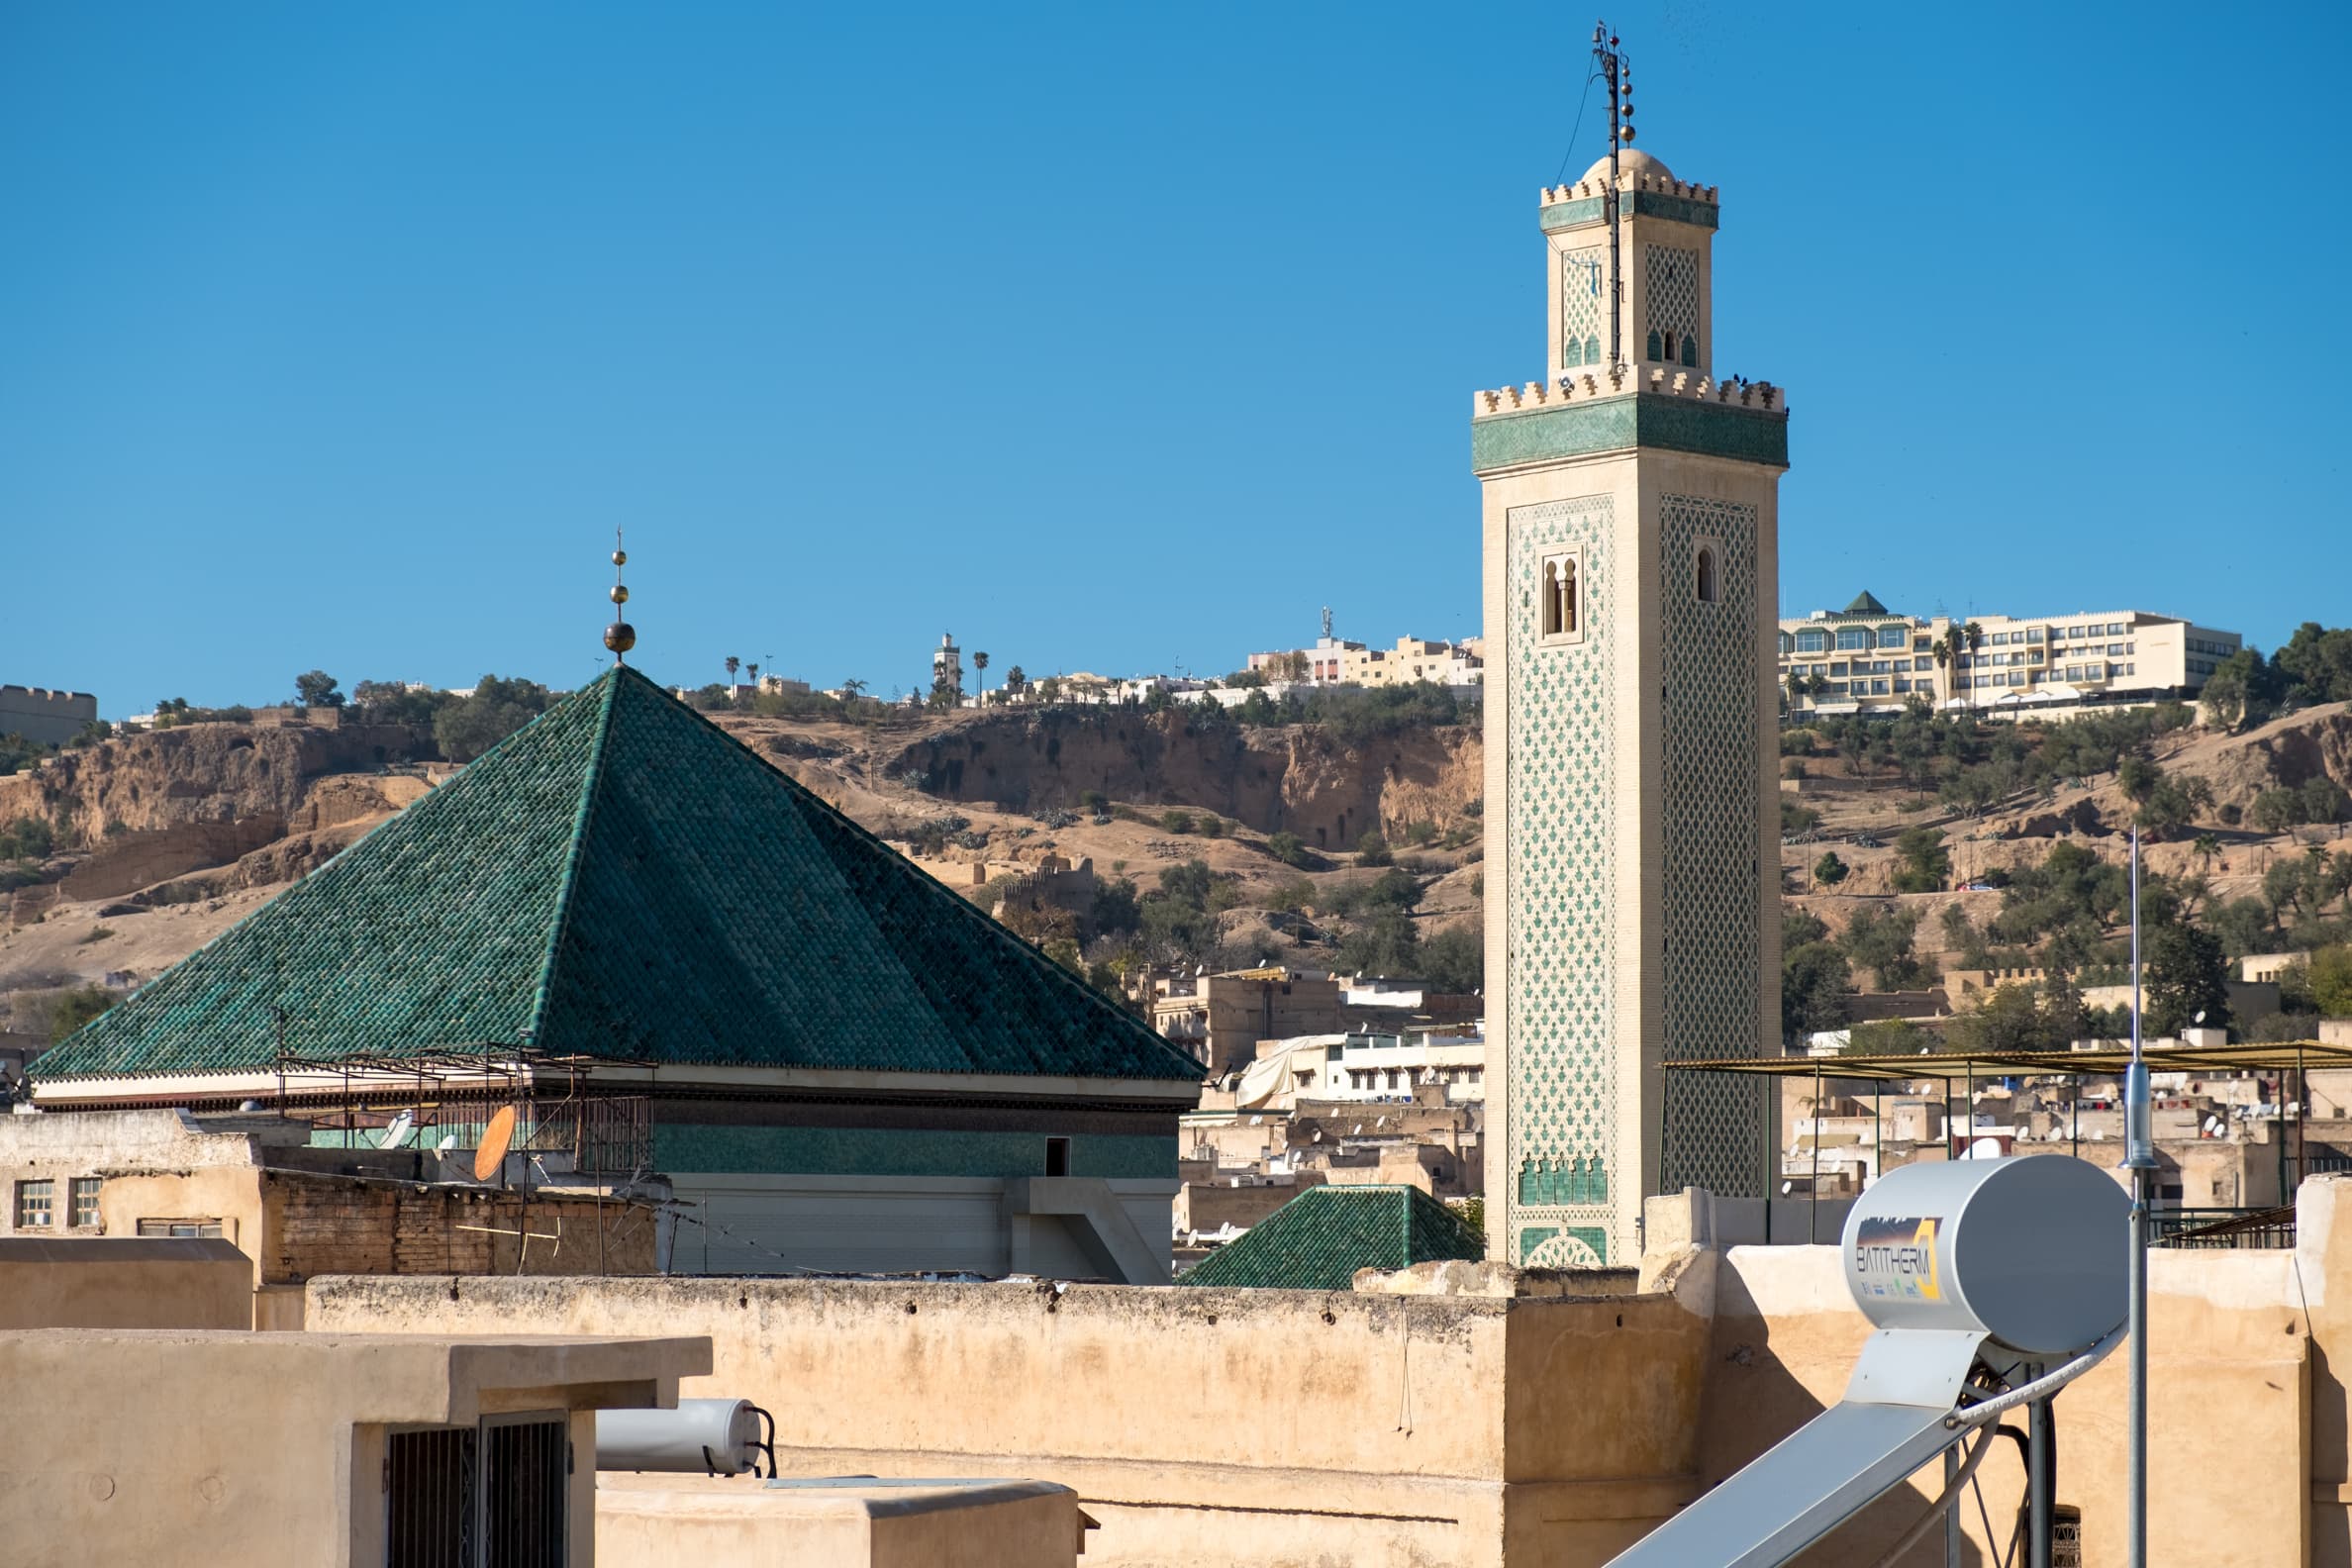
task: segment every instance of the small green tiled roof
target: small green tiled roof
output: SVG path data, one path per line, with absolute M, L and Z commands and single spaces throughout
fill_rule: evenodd
M 1308 1188 L 1238 1238 L 1218 1248 L 1180 1279 L 1185 1285 L 1328 1290 L 1348 1290 L 1356 1271 L 1366 1268 L 1393 1270 L 1431 1260 L 1480 1260 L 1486 1255 L 1483 1239 L 1453 1209 L 1410 1186 L 1325 1186 Z
M 634 669 L 618 668 L 549 710 L 444 784 L 36 1062 L 39 1079 L 270 1067 L 277 1059 L 280 1009 L 286 1055 L 305 1060 L 413 1056 L 531 1041 L 542 1052 L 634 1061 L 1180 1081 L 1199 1077 L 1197 1064 Z
M 1842 614 L 1852 616 L 1873 616 L 1889 614 L 1886 608 L 1869 590 L 1864 590 L 1846 607 Z

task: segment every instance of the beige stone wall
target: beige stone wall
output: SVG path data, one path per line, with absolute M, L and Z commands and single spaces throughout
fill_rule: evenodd
M 248 1259 L 223 1239 L 0 1238 L 0 1331 L 45 1328 L 152 1328 L 241 1329 L 252 1325 Z
M 770 1488 L 750 1479 L 606 1473 L 598 1478 L 596 1524 L 599 1568 L 672 1568 L 681 1563 L 722 1565 L 726 1568 L 1074 1568 L 1083 1531 L 1075 1495 L 1065 1489 L 1020 1481 L 942 1483 L 931 1488 L 841 1485 L 822 1489 Z
M 715 1370 L 683 1393 L 746 1397 L 776 1413 L 786 1474 L 1013 1475 L 1070 1485 L 1103 1527 L 1089 1539 L 1086 1562 L 1161 1568 L 1213 1564 L 1493 1568 L 1512 1565 L 1598 1564 L 1690 1494 L 1705 1321 L 1665 1296 L 1605 1301 L 1416 1298 L 1268 1291 L 760 1280 L 461 1281 L 453 1303 L 445 1280 L 314 1280 L 308 1305 L 312 1327 L 430 1331 L 709 1331 Z

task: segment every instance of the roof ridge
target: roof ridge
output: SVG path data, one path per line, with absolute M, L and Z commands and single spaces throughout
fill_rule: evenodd
M 530 1040 L 537 1041 L 553 986 L 554 970 L 560 961 L 563 939 L 569 926 L 585 845 L 591 829 L 621 683 L 614 675 L 628 666 L 618 664 L 615 671 L 601 678 L 605 686 L 594 735 L 591 741 L 569 842 L 526 1029 Z
M 635 673 L 662 699 L 742 751 L 788 786 L 798 804 L 814 807 L 856 837 L 869 841 L 902 878 L 912 878 L 948 894 L 949 901 L 993 939 L 1022 954 L 1054 982 L 1116 1013 L 1172 1058 L 1192 1069 L 1202 1069 L 1200 1064 L 1123 1007 L 1043 953 L 975 905 L 929 875 L 890 845 L 755 748 L 732 735 L 705 714 L 655 684 L 631 666 L 620 666 L 620 673 Z M 602 737 L 600 733 L 598 757 L 600 761 Z

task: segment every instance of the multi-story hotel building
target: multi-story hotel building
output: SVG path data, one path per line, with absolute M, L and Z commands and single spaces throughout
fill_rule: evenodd
M 2063 616 L 1908 617 L 1892 612 L 1866 591 L 1843 610 L 1779 621 L 1779 669 L 1784 705 L 1790 713 L 1843 714 L 1897 711 L 1915 698 L 1930 704 L 2015 714 L 2192 699 L 2214 669 L 2242 646 L 2242 636 L 2141 611 L 2078 612 Z

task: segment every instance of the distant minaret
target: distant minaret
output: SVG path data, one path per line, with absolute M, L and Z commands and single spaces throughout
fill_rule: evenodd
M 940 644 L 932 656 L 932 690 L 937 691 L 943 686 L 952 693 L 959 703 L 962 697 L 962 668 L 959 649 L 953 641 L 951 633 L 943 633 Z
M 630 591 L 622 580 L 622 570 L 629 558 L 622 546 L 622 530 L 616 529 L 616 547 L 610 557 L 616 569 L 616 581 L 610 592 L 610 598 L 616 609 L 616 618 L 605 630 L 603 637 L 604 645 L 613 652 L 616 666 L 625 664 L 627 652 L 634 648 L 637 638 L 634 627 L 621 617 L 621 608 L 630 599 Z
M 1630 142 L 1629 114 L 1612 118 L 1612 150 L 1573 184 L 1543 191 L 1547 364 L 1541 381 L 1475 395 L 1471 441 L 1483 499 L 1488 1034 L 1489 1250 L 1516 1265 L 1632 1264 L 1643 1196 L 1699 1185 L 1724 1196 L 1757 1196 L 1769 1177 L 1763 1099 L 1750 1079 L 1664 1073 L 1663 1062 L 1779 1051 L 1778 818 L 1775 668 L 1778 478 L 1787 466 L 1787 411 L 1779 388 L 1713 377 L 1712 242 L 1720 216 L 1716 189 L 1684 182 Z M 1596 41 L 1617 106 L 1622 64 L 1607 35 Z

